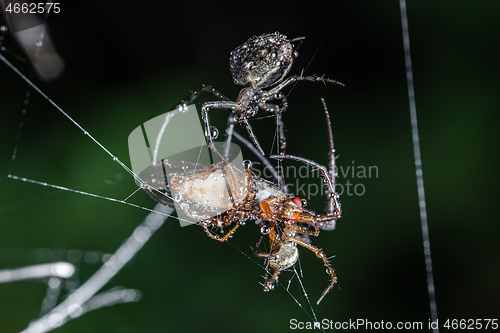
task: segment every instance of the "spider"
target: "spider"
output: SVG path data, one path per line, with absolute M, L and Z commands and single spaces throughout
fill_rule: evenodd
M 246 126 L 249 135 L 260 153 L 265 154 L 254 133 L 248 119 L 256 115 L 259 109 L 272 113 L 276 116 L 280 140 L 280 153 L 285 154 L 286 142 L 281 115 L 286 109 L 288 105 L 286 97 L 282 94 L 281 90 L 293 83 L 298 81 L 329 82 L 344 85 L 337 81 L 313 75 L 309 76 L 294 75 L 285 79 L 291 68 L 294 60 L 298 55 L 297 51 L 294 51 L 292 43 L 304 39 L 303 37 L 295 38 L 290 40 L 284 35 L 277 32 L 252 37 L 232 51 L 230 55 L 230 68 L 235 85 L 244 86 L 235 102 L 210 85 L 203 85 L 197 89 L 170 111 L 185 109 L 187 104 L 192 102 L 203 92 L 209 92 L 222 101 L 213 101 L 204 103 L 201 111 L 209 147 L 214 150 L 213 140 L 218 134 L 216 128 L 210 125 L 208 110 L 215 109 L 230 109 L 231 113 L 228 120 L 226 144 L 224 156 L 227 157 L 235 123 L 240 123 Z M 268 101 L 281 100 L 280 105 L 268 103 Z
M 299 256 L 297 244 L 314 252 L 318 258 L 322 259 L 331 278 L 331 282 L 317 302 L 318 305 L 336 282 L 337 278 L 325 254 L 318 248 L 310 243 L 309 236 L 319 236 L 322 226 L 334 224 L 342 215 L 338 196 L 335 192 L 335 162 L 332 131 L 326 103 L 322 100 L 325 111 L 330 138 L 330 164 L 328 169 L 310 160 L 292 155 L 275 155 L 270 157 L 276 159 L 292 159 L 311 165 L 321 172 L 327 186 L 328 200 L 328 211 L 324 216 L 305 209 L 306 201 L 285 192 L 281 188 L 254 175 L 250 170 L 251 161 L 244 161 L 244 170 L 240 170 L 226 160 L 224 160 L 201 171 L 167 172 L 176 168 L 176 161 L 165 160 L 150 171 L 153 184 L 144 184 L 144 188 L 149 196 L 159 203 L 171 205 L 172 198 L 181 203 L 180 207 L 188 215 L 197 220 L 209 237 L 221 242 L 227 241 L 247 220 L 255 220 L 261 227 L 261 234 L 269 236 L 270 248 L 269 253 L 259 253 L 262 237 L 257 244 L 255 256 L 267 258 L 267 265 L 275 270 L 272 278 L 268 279 L 267 268 L 264 291 L 271 290 L 280 273 L 295 264 Z M 223 236 L 210 232 L 209 227 L 223 229 L 231 226 L 230 230 Z M 157 180 L 167 178 L 171 181 L 160 188 Z

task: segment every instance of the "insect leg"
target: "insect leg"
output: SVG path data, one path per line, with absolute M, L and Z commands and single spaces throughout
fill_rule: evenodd
M 318 258 L 322 259 L 324 263 L 324 264 L 327 268 L 327 272 L 329 273 L 331 277 L 331 281 L 330 285 L 326 288 L 317 302 L 317 304 L 319 304 L 327 293 L 329 292 L 336 282 L 337 280 L 335 273 L 328 260 L 326 256 L 321 249 L 318 248 L 301 240 L 297 239 L 293 237 L 289 237 L 288 240 L 304 247 L 314 252 Z

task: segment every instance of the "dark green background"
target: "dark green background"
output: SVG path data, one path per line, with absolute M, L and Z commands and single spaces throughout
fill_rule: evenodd
M 70 13 L 49 24 L 55 46 L 67 64 L 62 78 L 49 83 L 33 78 L 36 84 L 108 149 L 128 164 L 127 136 L 136 126 L 166 111 L 202 83 L 211 84 L 235 99 L 238 92 L 227 69 L 229 52 L 254 34 L 279 31 L 290 37 L 305 36 L 292 72 L 298 73 L 309 64 L 305 74 L 322 74 L 345 83 L 346 87 L 300 82 L 289 96 L 290 106 L 283 118 L 287 127 L 288 152 L 327 164 L 327 130 L 319 98 L 324 97 L 330 109 L 339 165 L 378 166 L 378 178 L 338 180 L 364 183 L 367 192 L 362 196 L 341 196 L 344 214 L 334 232 L 324 232 L 312 242 L 330 255 L 340 283 L 315 309 L 318 319 L 389 321 L 427 321 L 430 317 L 414 165 L 399 7 L 398 1 L 335 1 L 328 5 L 312 3 L 295 4 L 249 3 L 246 7 L 222 2 L 152 4 L 125 1 L 80 3 Z M 408 12 L 416 97 L 439 318 L 442 324 L 446 319 L 499 318 L 499 237 L 496 178 L 498 135 L 498 3 L 409 1 Z M 37 93 L 31 92 L 15 164 L 10 161 L 27 86 L 20 78 L 2 63 L 0 67 L 1 140 L 0 151 L 0 269 L 67 259 L 67 249 L 113 253 L 148 213 L 142 210 L 99 199 L 8 179 L 8 173 L 123 200 L 136 189 L 134 182 L 110 157 Z M 119 305 L 92 312 L 63 326 L 56 332 L 288 332 L 290 319 L 311 320 L 282 287 L 265 294 L 260 285 L 264 271 L 247 257 L 258 239 L 257 226 L 250 223 L 227 244 L 216 243 L 197 227 L 180 228 L 176 220 L 169 220 L 106 288 L 118 285 L 142 290 L 143 297 L 138 303 Z M 18 332 L 38 316 L 47 285 L 36 280 L 0 285 L 0 332 Z M 309 251 L 301 249 L 303 283 L 313 303 L 328 283 L 322 263 Z M 274 128 L 272 118 L 251 122 L 266 152 L 270 151 Z M 13 54 L 23 54 L 9 34 L 2 43 L 11 53 L 1 53 L 25 74 L 31 74 L 30 65 L 19 61 Z M 85 281 L 100 265 L 77 262 L 79 281 Z M 227 120 L 227 111 L 212 111 L 212 119 L 222 132 Z M 135 194 L 133 201 L 151 209 L 155 204 L 143 193 Z M 310 208 L 321 213 L 325 206 L 321 196 L 308 201 Z M 292 293 L 300 303 L 306 304 L 295 280 Z

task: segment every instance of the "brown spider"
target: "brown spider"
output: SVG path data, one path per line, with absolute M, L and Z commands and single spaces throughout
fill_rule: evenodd
M 301 37 L 289 40 L 285 35 L 276 32 L 257 36 L 253 36 L 230 53 L 230 67 L 233 78 L 235 84 L 245 86 L 240 92 L 236 101 L 232 101 L 222 93 L 209 85 L 202 85 L 178 105 L 171 110 L 183 110 L 203 92 L 209 92 L 222 101 L 213 101 L 204 103 L 201 110 L 204 123 L 207 140 L 210 148 L 216 151 L 213 144 L 214 136 L 217 136 L 217 130 L 210 125 L 208 110 L 213 109 L 231 109 L 231 114 L 228 121 L 226 143 L 231 142 L 234 127 L 235 123 L 241 123 L 245 125 L 249 134 L 258 150 L 265 155 L 253 131 L 248 119 L 256 115 L 259 109 L 275 114 L 281 142 L 280 153 L 285 154 L 286 142 L 281 115 L 286 109 L 288 105 L 286 98 L 280 91 L 287 86 L 298 81 L 329 82 L 344 85 L 337 81 L 313 75 L 309 76 L 294 75 L 285 79 L 291 68 L 294 60 L 299 54 L 293 48 L 292 43 L 305 38 Z M 280 105 L 267 103 L 274 100 L 281 100 Z M 223 156 L 228 157 L 229 144 L 226 144 L 226 150 Z
M 332 133 L 329 116 L 324 100 L 322 100 L 326 115 L 330 138 L 330 162 L 329 169 L 307 159 L 290 155 L 282 155 L 270 156 L 276 159 L 292 159 L 309 164 L 319 169 L 327 185 L 328 199 L 328 212 L 324 215 L 318 215 L 304 208 L 306 201 L 286 193 L 279 187 L 252 174 L 250 168 L 251 162 L 245 161 L 243 171 L 237 168 L 226 160 L 213 165 L 207 170 L 192 172 L 169 173 L 170 186 L 159 191 L 157 186 L 144 186 L 146 192 L 156 201 L 163 204 L 170 204 L 173 196 L 185 213 L 198 221 L 210 238 L 223 242 L 227 240 L 248 220 L 254 220 L 261 225 L 261 233 L 269 236 L 270 248 L 269 253 L 260 253 L 259 248 L 262 238 L 257 244 L 255 255 L 267 258 L 267 265 L 274 269 L 274 274 L 269 281 L 266 273 L 265 291 L 271 290 L 280 273 L 294 265 L 298 258 L 297 244 L 314 252 L 318 258 L 322 259 L 331 277 L 331 282 L 318 300 L 318 304 L 334 285 L 337 279 L 333 269 L 322 251 L 310 243 L 309 236 L 318 236 L 321 229 L 331 230 L 333 225 L 341 216 L 340 202 L 335 191 L 335 162 Z M 151 173 L 151 179 L 165 179 L 167 171 L 174 163 L 165 159 L 160 167 Z M 223 237 L 209 231 L 208 226 L 221 229 L 233 226 Z

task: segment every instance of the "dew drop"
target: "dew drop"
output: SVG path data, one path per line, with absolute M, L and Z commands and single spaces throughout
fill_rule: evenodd
M 214 140 L 218 138 L 219 134 L 219 133 L 218 129 L 214 126 L 210 126 L 210 134 L 212 138 L 213 140 L 214 138 Z
M 261 232 L 264 236 L 265 235 L 269 234 L 270 230 L 267 226 L 262 226 L 261 228 Z
M 43 44 L 43 42 L 41 41 L 37 41 L 36 44 L 37 47 L 41 47 Z

